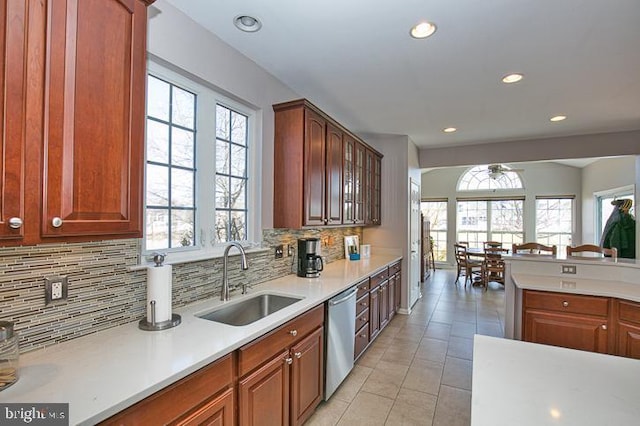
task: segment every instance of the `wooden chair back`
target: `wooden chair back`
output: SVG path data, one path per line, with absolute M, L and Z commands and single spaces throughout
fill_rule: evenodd
M 502 242 L 494 241 L 487 241 L 483 243 L 483 247 L 486 252 L 487 249 L 502 248 Z
M 549 246 L 533 242 L 529 242 L 518 245 L 519 244 L 512 244 L 512 254 L 522 253 L 537 254 L 550 254 L 554 256 L 557 254 L 557 245 Z
M 574 246 L 576 247 L 567 246 L 567 256 L 575 256 L 581 253 L 599 253 L 605 256 L 613 257 L 613 260 L 617 260 L 617 248 L 612 248 L 610 249 L 590 244 L 583 244 L 585 245 Z
M 482 264 L 481 272 L 483 283 L 486 290 L 490 281 L 501 283 L 505 285 L 505 264 L 499 251 L 497 251 L 502 249 L 497 249 L 491 250 L 485 250 L 485 258 Z
M 468 261 L 467 247 L 468 246 L 457 243 L 454 246 L 455 253 L 456 263 L 464 267 L 466 266 Z

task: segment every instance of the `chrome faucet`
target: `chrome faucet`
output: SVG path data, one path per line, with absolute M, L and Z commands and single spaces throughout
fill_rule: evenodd
M 240 251 L 241 259 L 241 270 L 247 270 L 249 266 L 247 261 L 245 252 L 242 246 L 237 242 L 230 242 L 227 246 L 224 252 L 223 259 L 223 281 L 221 293 L 221 301 L 228 301 L 230 297 L 230 294 L 227 269 L 228 271 L 228 257 L 230 249 L 235 246 Z

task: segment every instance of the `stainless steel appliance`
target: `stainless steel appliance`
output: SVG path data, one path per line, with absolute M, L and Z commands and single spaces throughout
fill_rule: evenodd
M 328 320 L 326 342 L 325 379 L 325 394 L 324 399 L 328 400 L 352 369 L 354 364 L 354 339 L 357 285 L 327 301 L 327 316 Z
M 305 239 L 298 239 L 297 245 L 298 247 L 298 260 L 297 275 L 301 277 L 319 277 L 320 273 L 323 269 L 323 262 L 322 258 L 319 254 L 320 250 L 320 240 L 317 238 L 309 238 Z

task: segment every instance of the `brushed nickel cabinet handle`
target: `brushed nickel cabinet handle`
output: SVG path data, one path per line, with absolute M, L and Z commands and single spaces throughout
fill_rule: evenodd
M 569 302 L 567 301 L 563 301 L 562 303 L 563 307 L 567 307 L 569 306 Z
M 302 353 L 301 352 L 297 352 L 294 354 L 297 359 L 300 359 L 302 355 Z
M 601 327 L 603 330 L 607 330 L 607 326 L 606 324 L 602 324 Z
M 284 360 L 286 364 L 291 365 L 293 361 L 294 360 L 290 357 L 286 358 L 284 359 L 286 360 Z
M 297 330 L 293 329 L 295 330 L 290 330 L 289 333 L 290 334 L 295 337 L 295 335 L 296 337 L 298 333 Z
M 18 229 L 22 227 L 23 223 L 22 219 L 18 217 L 13 217 L 9 219 L 8 223 L 10 228 L 14 229 Z
M 59 217 L 54 217 L 51 222 L 51 223 L 54 228 L 58 228 L 62 226 L 63 222 L 63 220 Z

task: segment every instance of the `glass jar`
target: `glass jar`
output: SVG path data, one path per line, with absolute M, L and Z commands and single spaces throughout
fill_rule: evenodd
M 18 380 L 19 358 L 18 336 L 14 331 L 14 325 L 12 322 L 4 321 L 0 321 L 0 392 L 10 386 Z

